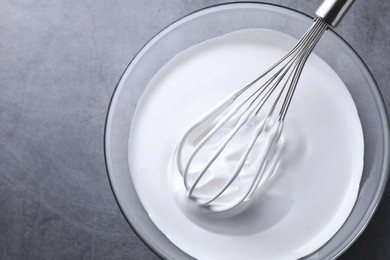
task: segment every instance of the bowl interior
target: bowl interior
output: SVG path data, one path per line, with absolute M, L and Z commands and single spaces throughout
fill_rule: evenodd
M 133 186 L 128 165 L 128 141 L 130 128 L 137 101 L 153 76 L 171 59 L 177 54 L 194 45 L 211 38 L 217 37 L 236 30 L 252 28 L 261 28 L 277 30 L 299 39 L 312 23 L 312 18 L 292 10 L 278 6 L 258 3 L 236 3 L 220 5 L 204 9 L 189 15 L 170 25 L 149 41 L 130 63 L 117 86 L 112 98 L 107 118 L 105 136 L 105 152 L 107 169 L 111 185 L 119 206 L 129 223 L 145 243 L 160 256 L 171 259 L 192 259 L 169 241 L 152 223 L 139 200 Z M 355 102 L 362 124 L 365 144 L 364 167 L 362 180 L 357 201 L 347 221 L 331 240 L 321 248 L 304 259 L 331 259 L 336 257 L 349 247 L 364 229 L 378 205 L 384 189 L 388 173 L 389 133 L 387 117 L 384 104 L 376 84 L 372 76 L 364 63 L 348 44 L 332 31 L 328 30 L 324 35 L 315 50 L 316 54 L 328 63 L 344 82 Z

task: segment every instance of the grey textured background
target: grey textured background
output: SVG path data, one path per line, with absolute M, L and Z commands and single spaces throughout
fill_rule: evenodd
M 0 196 L 0 259 L 159 259 L 137 237 L 129 227 L 117 207 L 107 179 L 103 154 L 103 136 L 105 117 L 111 94 L 121 74 L 130 60 L 147 40 L 168 24 L 186 14 L 200 8 L 223 2 L 218 0 L 191 1 L 169 0 L 113 0 L 0 0 Z M 367 63 L 378 82 L 388 108 L 390 104 L 390 50 L 390 0 L 357 0 L 347 17 L 336 30 L 351 44 Z M 341 259 L 390 259 L 390 194 L 388 189 L 375 217 L 361 237 Z M 280 4 L 311 14 L 319 4 L 320 0 L 282 0 L 269 2 Z

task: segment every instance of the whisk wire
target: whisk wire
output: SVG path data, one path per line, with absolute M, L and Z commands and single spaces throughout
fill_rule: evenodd
M 286 97 L 283 103 L 280 114 L 280 120 L 284 120 L 291 102 L 294 93 L 300 77 L 301 73 L 308 58 L 314 48 L 327 28 L 329 26 L 321 19 L 316 19 L 314 25 L 318 25 L 309 39 L 304 39 L 306 44 L 308 44 L 307 48 L 299 55 L 303 56 L 299 59 L 296 69 L 295 73 L 293 75 L 292 81 L 287 93 Z

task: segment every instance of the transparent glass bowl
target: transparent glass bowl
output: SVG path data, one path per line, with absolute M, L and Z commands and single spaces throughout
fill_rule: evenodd
M 119 82 L 113 95 L 107 116 L 105 135 L 105 151 L 106 163 L 109 179 L 118 204 L 128 222 L 143 241 L 155 252 L 161 257 L 171 259 L 193 259 L 169 241 L 156 227 L 149 218 L 138 198 L 133 186 L 128 161 L 128 141 L 130 128 L 137 101 L 153 76 L 171 59 L 177 54 L 194 45 L 211 38 L 217 37 L 236 30 L 252 28 L 263 28 L 277 30 L 299 39 L 312 23 L 312 18 L 293 10 L 274 5 L 258 3 L 235 3 L 220 5 L 200 10 L 177 21 L 160 32 L 145 45 L 130 63 Z M 364 167 L 358 199 L 347 221 L 331 240 L 315 252 L 303 259 L 332 259 L 337 257 L 351 245 L 367 225 L 377 207 L 384 190 L 388 175 L 389 157 L 389 127 L 385 108 L 382 98 L 375 81 L 365 64 L 351 47 L 339 36 L 330 29 L 324 35 L 314 51 L 333 68 L 348 88 L 355 102 L 362 124 L 365 144 Z

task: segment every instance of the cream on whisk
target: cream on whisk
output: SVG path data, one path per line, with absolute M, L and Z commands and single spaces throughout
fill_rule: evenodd
M 177 144 L 188 127 L 218 101 L 246 84 L 248 80 L 254 78 L 286 53 L 297 40 L 278 32 L 266 30 L 244 30 L 202 43 L 178 55 L 167 64 L 151 81 L 138 104 L 129 139 L 130 170 L 138 196 L 153 222 L 174 244 L 188 254 L 197 259 L 297 259 L 312 253 L 323 245 L 333 236 L 346 220 L 357 198 L 362 171 L 364 147 L 360 121 L 353 101 L 342 81 L 330 67 L 315 54 L 310 57 L 304 70 L 285 121 L 279 160 L 275 177 L 268 184 L 260 197 L 238 215 L 220 217 L 199 209 L 198 205 L 187 199 L 182 177 L 175 164 L 175 152 Z M 224 167 L 231 171 L 229 163 L 237 159 L 233 152 L 225 155 L 216 172 L 223 172 Z M 232 196 L 240 192 L 239 186 L 231 192 Z M 241 135 L 234 141 L 238 143 L 246 135 Z M 253 167 L 251 161 L 244 167 Z
M 240 115 L 233 116 L 221 124 L 220 117 L 214 118 L 201 119 L 201 125 L 198 120 L 193 127 L 186 133 L 178 146 L 176 153 L 176 162 L 189 198 L 196 200 L 199 206 L 204 207 L 215 213 L 222 213 L 230 215 L 237 214 L 246 208 L 254 194 L 259 194 L 276 175 L 278 163 L 282 153 L 283 142 L 280 138 L 283 122 L 276 120 L 271 120 L 266 116 L 254 113 L 243 119 Z

